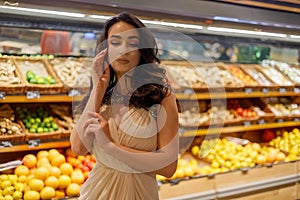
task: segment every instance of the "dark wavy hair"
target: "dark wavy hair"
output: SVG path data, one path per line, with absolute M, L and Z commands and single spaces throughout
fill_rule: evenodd
M 158 50 L 156 42 L 152 34 L 138 18 L 131 14 L 126 12 L 123 12 L 105 22 L 102 33 L 97 41 L 97 44 L 95 53 L 96 55 L 103 50 L 108 47 L 107 41 L 108 37 L 108 33 L 111 27 L 115 24 L 119 22 L 124 22 L 131 25 L 136 28 L 140 37 L 139 47 L 138 49 L 141 55 L 140 60 L 138 66 L 133 69 L 133 73 L 129 73 L 132 75 L 127 75 L 128 80 L 130 80 L 133 88 L 138 88 L 132 92 L 129 102 L 129 106 L 133 106 L 139 108 L 143 108 L 148 110 L 152 105 L 156 104 L 160 104 L 167 94 L 170 88 L 166 76 L 166 71 L 159 66 L 160 61 L 157 55 Z M 110 92 L 115 86 L 117 82 L 115 72 L 109 64 L 110 72 L 110 82 L 103 99 L 102 104 L 109 104 L 110 102 L 112 93 Z M 82 101 L 85 104 L 88 98 L 89 94 L 87 94 L 87 99 Z M 89 88 L 92 89 L 92 86 Z

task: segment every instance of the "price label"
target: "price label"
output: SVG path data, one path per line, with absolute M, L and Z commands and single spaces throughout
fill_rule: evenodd
M 11 142 L 9 141 L 1 141 L 0 144 L 0 148 L 11 147 L 13 146 Z
M 6 98 L 6 93 L 4 92 L 0 92 L 0 98 L 1 100 L 5 100 Z
M 269 92 L 267 88 L 263 88 L 262 91 L 265 95 L 266 94 Z
M 245 93 L 248 94 L 252 93 L 252 88 L 245 88 Z
M 243 122 L 244 126 L 250 126 L 252 124 L 248 121 L 245 121 Z
M 185 129 L 181 127 L 179 129 L 179 133 L 181 134 L 185 132 Z
M 26 95 L 27 99 L 35 99 L 36 97 L 36 99 L 40 98 L 40 92 L 38 91 L 27 91 Z
M 79 90 L 73 89 L 68 92 L 68 96 L 72 96 L 70 97 L 76 96 L 80 96 L 81 94 L 81 92 Z
M 279 88 L 279 92 L 282 93 L 286 93 L 286 88 Z
M 185 94 L 193 94 L 194 93 L 192 89 L 186 89 L 182 92 Z
M 295 86 L 294 91 L 296 93 L 300 93 L 300 88 L 296 88 Z
M 265 124 L 265 120 L 264 119 L 260 119 L 258 122 L 258 124 Z
M 294 118 L 294 122 L 299 122 L 300 121 L 299 118 Z
M 280 123 L 284 122 L 284 120 L 280 118 L 281 119 L 277 119 L 277 122 Z
M 39 146 L 41 142 L 40 143 L 40 139 L 36 139 L 32 140 L 29 140 L 28 143 L 28 147 L 30 148 L 34 147 Z

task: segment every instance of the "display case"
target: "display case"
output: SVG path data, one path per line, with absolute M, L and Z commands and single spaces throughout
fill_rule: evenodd
M 162 47 L 159 55 L 162 60 L 162 66 L 166 68 L 181 108 L 191 108 L 184 105 L 196 102 L 207 107 L 195 116 L 198 120 L 193 120 L 188 116 L 196 113 L 179 111 L 180 116 L 185 118 L 186 124 L 181 123 L 180 134 L 181 145 L 186 140 L 193 139 L 190 147 L 185 149 L 191 153 L 193 145 L 201 146 L 204 137 L 229 136 L 252 140 L 254 142 L 264 142 L 262 135 L 265 130 L 285 130 L 289 131 L 300 127 L 299 99 L 300 93 L 299 76 L 293 76 L 292 73 L 298 73 L 300 40 L 289 37 L 284 39 L 269 37 L 257 38 L 250 35 L 224 35 L 209 31 L 206 27 L 204 31 L 175 27 L 174 30 L 179 31 L 196 41 L 203 47 L 199 50 L 193 44 L 177 40 L 170 32 L 161 30 L 163 25 L 155 25 L 153 31 L 159 45 L 166 46 L 171 49 L 167 52 Z M 76 19 L 65 16 L 55 18 L 49 14 L 29 14 L 22 10 L 18 15 L 11 11 L 7 10 L 0 15 L 6 17 L 1 19 L 0 44 L 2 48 L 0 61 L 5 60 L 11 60 L 17 68 L 15 75 L 21 77 L 21 82 L 16 86 L 5 87 L 0 92 L 0 105 L 8 104 L 14 107 L 22 102 L 31 107 L 37 104 L 64 104 L 72 108 L 72 103 L 81 100 L 86 88 L 80 91 L 65 83 L 55 69 L 57 59 L 65 64 L 67 61 L 80 62 L 66 67 L 77 67 L 83 62 L 90 63 L 94 53 L 93 51 L 103 23 L 103 19 L 92 18 Z M 299 195 L 297 191 L 299 177 L 298 158 L 291 161 L 253 166 L 248 166 L 224 172 L 198 173 L 195 176 L 180 178 L 159 182 L 160 198 L 165 199 L 248 199 L 273 197 L 274 191 L 279 191 L 278 200 L 285 196 L 295 200 Z M 8 140 L 1 140 L 0 157 L 1 163 L 13 160 L 29 153 L 47 149 L 70 147 L 69 138 L 69 132 L 56 132 L 56 137 L 51 138 L 51 134 L 39 139 L 38 136 L 33 140 L 27 137 L 21 141 Z M 34 87 L 19 73 L 18 60 L 38 60 L 45 64 L 55 78 L 57 83 L 56 87 Z M 60 31 L 68 31 L 71 36 L 71 51 L 67 54 L 57 53 L 41 54 L 40 39 L 44 30 L 53 29 Z M 209 104 L 218 101 L 226 101 L 225 106 L 229 113 L 226 121 L 213 123 L 211 119 L 201 123 L 188 124 L 189 121 L 198 121 L 216 111 Z M 212 64 L 231 77 L 224 75 L 228 80 L 223 80 L 224 85 L 214 85 L 205 83 L 201 78 L 204 68 L 209 69 Z M 289 99 L 291 106 L 284 108 L 291 113 L 278 115 L 273 105 L 276 98 L 283 104 Z M 238 107 L 251 108 L 251 113 L 257 113 L 249 117 L 244 114 L 239 115 Z M 79 2 L 67 1 L 61 9 L 69 5 L 74 5 L 75 12 L 79 10 Z M 89 2 L 87 11 L 88 15 L 101 13 L 90 8 L 94 4 Z M 277 60 L 286 52 L 290 52 L 288 59 Z M 283 67 L 294 70 L 293 72 L 280 67 L 282 64 L 274 64 L 275 60 L 283 63 Z M 192 20 L 185 19 L 185 23 L 200 25 Z M 183 20 L 177 15 L 173 23 Z M 289 30 L 289 35 L 294 35 L 297 30 Z M 38 6 L 47 9 L 52 9 L 49 5 Z M 271 67 L 272 72 L 264 70 L 266 66 Z M 280 77 L 273 75 L 274 70 L 279 73 Z M 271 27 L 271 31 L 277 31 L 276 27 Z M 183 64 L 183 60 L 189 60 L 188 64 Z M 195 75 L 195 79 L 191 80 L 191 74 Z M 34 17 L 42 18 L 38 22 Z M 232 24 L 233 28 L 237 26 L 236 22 Z M 104 12 L 104 17 L 111 14 Z M 241 24 L 242 29 L 246 25 Z M 237 81 L 232 84 L 233 79 Z M 214 114 L 219 115 L 224 112 Z

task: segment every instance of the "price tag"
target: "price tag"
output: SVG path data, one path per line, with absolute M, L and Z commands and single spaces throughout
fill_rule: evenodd
M 70 97 L 76 96 L 80 96 L 81 94 L 81 92 L 79 90 L 73 89 L 68 92 L 68 96 L 72 96 Z
M 34 147 L 39 146 L 41 142 L 40 143 L 40 139 L 36 139 L 32 140 L 29 140 L 28 143 L 28 147 L 30 148 Z
M 279 92 L 282 93 L 286 93 L 286 88 L 279 88 Z
M 11 142 L 9 141 L 1 141 L 0 144 L 0 148 L 11 147 L 13 146 Z
M 185 132 L 185 129 L 181 127 L 180 127 L 178 132 L 181 134 Z
M 280 118 L 281 119 L 277 119 L 277 121 L 278 123 L 282 123 L 284 120 Z
M 0 98 L 1 100 L 5 100 L 6 98 L 6 93 L 4 92 L 0 92 Z
M 294 91 L 296 93 L 300 93 L 300 88 L 296 88 L 295 86 Z
M 264 119 L 260 119 L 258 122 L 258 124 L 265 124 L 265 120 Z
M 38 91 L 27 91 L 26 95 L 27 99 L 31 99 L 38 98 L 36 99 L 40 98 L 40 92 Z
M 194 93 L 192 89 L 186 89 L 182 92 L 185 94 L 193 94 Z
M 263 93 L 267 94 L 269 92 L 267 88 L 263 88 L 262 91 Z
M 252 88 L 245 88 L 245 93 L 249 94 L 252 93 Z
M 250 126 L 252 124 L 248 121 L 245 121 L 243 122 L 244 126 Z
M 294 118 L 294 122 L 299 122 L 300 121 L 299 118 Z

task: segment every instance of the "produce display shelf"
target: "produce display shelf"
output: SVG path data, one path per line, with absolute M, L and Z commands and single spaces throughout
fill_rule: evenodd
M 211 127 L 208 129 L 189 130 L 185 131 L 182 132 L 181 137 L 189 137 L 205 135 L 210 134 L 222 134 L 240 132 L 250 131 L 259 130 L 269 129 L 278 128 L 283 128 L 300 126 L 300 122 L 288 121 L 284 122 L 282 122 L 278 123 L 278 122 L 262 124 L 257 124 L 246 126 L 242 125 L 242 126 L 220 127 Z
M 248 92 L 236 92 L 216 93 L 213 92 L 209 93 L 196 93 L 188 94 L 180 93 L 176 93 L 176 97 L 179 99 L 184 100 L 194 100 L 199 99 L 203 100 L 208 99 L 214 99 L 233 98 L 249 98 L 266 97 L 270 97 L 289 96 L 299 96 L 300 94 L 296 92 L 290 91 L 283 92 L 277 91 L 262 92 L 260 91 L 253 91 L 253 92 L 246 93 Z
M 70 103 L 73 101 L 78 101 L 82 99 L 82 96 L 78 96 L 74 97 L 66 95 L 40 95 L 40 97 L 36 98 L 28 98 L 27 96 L 23 95 L 16 95 L 12 96 L 7 96 L 3 99 L 0 99 L 0 103 L 21 103 L 19 102 L 26 103 L 52 103 L 63 102 Z

